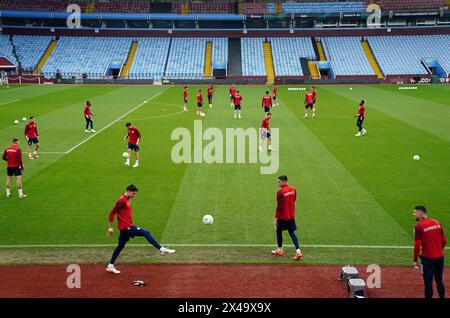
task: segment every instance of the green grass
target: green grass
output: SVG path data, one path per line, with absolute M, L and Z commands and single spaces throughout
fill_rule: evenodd
M 294 91 L 279 86 L 279 107 L 274 109 L 271 128 L 280 128 L 279 171 L 272 175 L 260 174 L 260 164 L 174 164 L 171 159 L 171 151 L 176 142 L 171 140 L 171 132 L 180 126 L 193 130 L 195 116 L 194 107 L 196 86 L 190 87 L 190 112 L 182 112 L 182 87 L 124 86 L 36 86 L 0 88 L 0 145 L 6 147 L 14 136 L 19 136 L 24 150 L 23 123 L 14 126 L 13 120 L 32 115 L 37 117 L 42 152 L 41 159 L 32 161 L 25 158 L 24 192 L 29 196 L 21 202 L 13 188 L 13 198 L 0 198 L 0 262 L 55 262 L 68 261 L 93 262 L 106 261 L 114 247 L 61 248 L 41 247 L 10 247 L 21 245 L 96 245 L 115 244 L 118 235 L 112 240 L 105 237 L 108 213 L 127 184 L 135 183 L 141 190 L 133 201 L 134 223 L 148 229 L 164 244 L 217 244 L 226 246 L 191 247 L 177 246 L 177 256 L 162 259 L 154 256 L 154 250 L 136 246 L 125 250 L 119 262 L 187 262 L 290 263 L 289 259 L 276 259 L 266 254 L 276 242 L 272 223 L 275 206 L 276 176 L 285 173 L 298 190 L 297 215 L 300 243 L 304 245 L 305 263 L 356 263 L 411 264 L 412 249 L 354 248 L 342 245 L 412 246 L 412 206 L 425 203 L 433 217 L 441 221 L 445 230 L 450 224 L 450 129 L 450 85 L 418 86 L 418 90 L 399 90 L 397 86 L 340 86 L 318 86 L 317 119 L 303 119 L 303 91 Z M 243 99 L 243 119 L 234 119 L 229 105 L 228 88 L 217 86 L 213 109 L 207 109 L 202 128 L 259 128 L 263 115 L 259 102 L 266 88 L 262 86 L 239 86 Z M 142 132 L 140 168 L 125 168 L 121 154 L 126 148 L 124 123 L 131 120 Z M 85 100 L 92 101 L 95 127 L 99 133 L 69 153 L 65 153 L 86 139 L 82 114 Z M 366 135 L 356 139 L 355 113 L 360 99 L 367 100 Z M 200 220 L 206 212 L 216 217 L 213 226 L 204 226 Z M 151 101 L 109 126 L 121 116 L 152 97 Z M 144 240 L 138 238 L 129 244 L 145 244 Z M 413 161 L 412 156 L 417 153 L 421 156 L 421 161 Z M 310 245 L 336 245 L 340 247 L 315 247 Z M 1 169 L 0 179 L 4 179 L 5 170 Z M 285 235 L 286 244 L 291 244 L 289 237 Z M 244 247 L 235 244 L 260 245 Z

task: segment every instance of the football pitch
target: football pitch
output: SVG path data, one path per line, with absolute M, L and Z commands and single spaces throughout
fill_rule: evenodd
M 260 174 L 261 163 L 174 163 L 170 154 L 177 141 L 171 140 L 171 133 L 178 128 L 194 129 L 194 120 L 202 120 L 203 129 L 216 128 L 225 133 L 226 128 L 259 128 L 264 115 L 260 100 L 269 86 L 237 86 L 242 96 L 242 119 L 234 119 L 228 95 L 228 86 L 216 86 L 212 109 L 205 103 L 203 119 L 195 114 L 195 92 L 201 87 L 206 100 L 206 86 L 189 86 L 189 112 L 183 112 L 182 86 L 69 86 L 35 85 L 0 87 L 0 143 L 4 149 L 18 136 L 24 154 L 24 192 L 29 196 L 23 200 L 18 199 L 14 181 L 11 198 L 0 197 L 0 263 L 28 263 L 107 262 L 117 241 L 117 227 L 111 240 L 106 237 L 109 211 L 129 183 L 136 184 L 140 191 L 132 202 L 134 223 L 150 230 L 158 241 L 177 250 L 174 255 L 162 257 L 141 238 L 132 239 L 118 259 L 118 263 L 275 263 L 292 264 L 293 247 L 287 246 L 288 256 L 276 259 L 269 250 L 277 245 L 273 222 L 277 192 L 276 176 L 286 174 L 290 184 L 297 188 L 297 232 L 304 257 L 299 264 L 412 264 L 413 225 L 412 208 L 419 203 L 428 207 L 429 216 L 442 222 L 444 229 L 450 229 L 450 85 L 420 85 L 415 89 L 401 89 L 396 85 L 364 86 L 318 86 L 317 119 L 304 119 L 304 86 L 278 86 L 278 106 L 272 110 L 271 128 L 278 128 L 280 142 L 271 155 L 279 157 L 279 170 L 273 174 Z M 139 128 L 142 134 L 140 167 L 136 169 L 124 166 L 122 154 L 126 150 L 125 133 L 127 120 Z M 30 161 L 26 155 L 27 146 L 23 135 L 24 123 L 21 118 L 36 116 L 41 146 L 39 159 Z M 366 100 L 366 134 L 358 139 L 355 116 L 360 99 Z M 95 134 L 84 133 L 83 111 L 86 100 L 91 100 Z M 214 215 L 214 223 L 209 226 L 201 224 L 204 213 Z M 0 173 L 2 185 L 7 170 L 3 167 Z M 286 232 L 284 244 L 293 244 Z M 420 155 L 419 162 L 412 159 L 414 154 Z

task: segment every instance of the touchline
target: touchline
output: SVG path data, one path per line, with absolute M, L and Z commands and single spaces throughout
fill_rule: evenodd
M 203 130 L 203 125 L 202 120 L 194 120 L 194 125 L 193 134 L 188 128 L 180 127 L 173 130 L 171 136 L 171 141 L 178 141 L 172 148 L 171 155 L 172 161 L 177 164 L 183 163 L 192 164 L 199 164 L 203 163 L 212 164 L 260 164 L 260 174 L 273 174 L 278 172 L 279 168 L 279 151 L 280 153 L 279 140 L 280 135 L 278 128 L 271 129 L 272 141 L 272 151 L 268 152 L 266 142 L 260 129 L 253 128 L 226 128 L 225 132 L 218 128 L 212 127 Z

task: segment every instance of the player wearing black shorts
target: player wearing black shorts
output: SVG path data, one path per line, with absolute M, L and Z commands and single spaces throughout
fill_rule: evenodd
M 6 190 L 6 196 L 11 198 L 11 179 L 14 175 L 16 178 L 17 186 L 20 199 L 27 197 L 23 194 L 22 185 L 22 173 L 24 170 L 22 158 L 22 152 L 19 146 L 19 140 L 14 137 L 12 145 L 5 149 L 2 159 L 7 162 L 7 167 Z

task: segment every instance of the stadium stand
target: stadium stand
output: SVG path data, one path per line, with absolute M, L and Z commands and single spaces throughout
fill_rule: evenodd
M 433 9 L 437 9 L 445 6 L 445 0 L 425 0 L 427 1 L 419 0 L 404 0 L 400 1 L 396 0 L 380 0 L 377 2 L 379 6 L 380 4 L 381 9 L 386 10 L 402 10 Z
M 108 68 L 109 63 L 116 60 L 122 63 L 126 60 L 133 38 L 94 37 L 61 37 L 53 53 L 50 57 L 42 70 L 42 74 L 47 77 L 53 77 L 57 69 L 59 69 L 63 77 L 67 77 L 78 76 L 86 73 L 89 78 L 94 79 L 104 76 Z
M 36 68 L 41 58 L 46 51 L 53 37 L 49 36 L 30 36 L 14 35 L 13 38 L 13 43 L 16 48 L 16 52 L 19 59 L 21 63 L 22 69 L 29 72 L 33 72 Z
M 335 75 L 376 75 L 369 63 L 361 45 L 361 38 L 355 37 L 329 37 L 320 39 L 324 45 L 324 48 L 327 60 L 331 61 L 333 69 Z
M 119 0 L 111 1 L 97 0 L 95 4 L 95 12 L 103 12 L 136 13 L 146 13 L 150 12 L 150 1 L 117 1 Z
M 345 12 L 349 13 L 356 12 L 360 12 L 364 11 L 365 7 L 364 1 L 352 1 L 350 2 L 286 2 L 282 4 L 282 9 L 284 13 L 322 13 Z M 275 12 L 275 5 L 273 8 Z M 271 11 L 270 7 L 268 11 Z
M 226 38 L 208 38 L 207 41 L 209 41 L 213 42 L 213 48 L 212 63 L 223 63 L 227 64 L 228 60 L 228 39 Z
M 83 13 L 87 7 L 88 0 L 79 0 L 75 1 L 71 0 L 19 0 L 0 0 L 0 10 L 11 10 L 34 11 L 66 11 L 68 5 L 75 3 L 80 6 Z
M 262 76 L 266 75 L 264 60 L 263 41 L 265 40 L 262 38 L 241 38 L 241 44 L 242 54 L 241 58 L 242 66 L 242 76 Z
M 184 3 L 172 3 L 172 13 L 179 13 L 183 14 L 188 13 L 196 14 L 201 13 L 212 13 L 210 14 L 217 13 L 230 14 L 237 13 L 236 3 L 228 2 L 194 2 L 189 4 L 187 7 L 187 12 L 183 11 Z
M 13 48 L 12 44 L 8 35 L 0 35 L 0 56 L 3 56 L 10 60 L 10 62 L 15 63 L 13 64 L 18 64 L 18 62 L 13 52 Z
M 194 79 L 203 76 L 205 49 L 206 38 L 173 38 L 167 64 L 166 76 L 173 78 Z
M 269 13 L 269 8 L 267 3 L 245 3 L 244 8 L 244 13 L 247 14 L 256 14 Z
M 304 75 L 301 67 L 300 58 L 306 58 L 309 60 L 315 60 L 315 52 L 310 38 L 293 38 L 271 38 L 269 39 L 272 44 L 272 49 L 275 72 L 276 76 L 299 76 Z
M 134 79 L 145 79 L 152 78 L 159 81 L 164 75 L 164 69 L 169 49 L 170 42 L 170 38 L 137 38 L 138 44 L 136 55 L 129 74 L 129 78 Z
M 430 35 L 426 36 L 391 36 L 369 37 L 367 38 L 382 70 L 385 75 L 418 74 L 428 74 L 427 70 L 422 64 L 422 59 L 427 58 L 434 58 L 438 60 L 448 73 L 450 69 L 450 52 L 448 49 L 450 46 L 450 35 Z

